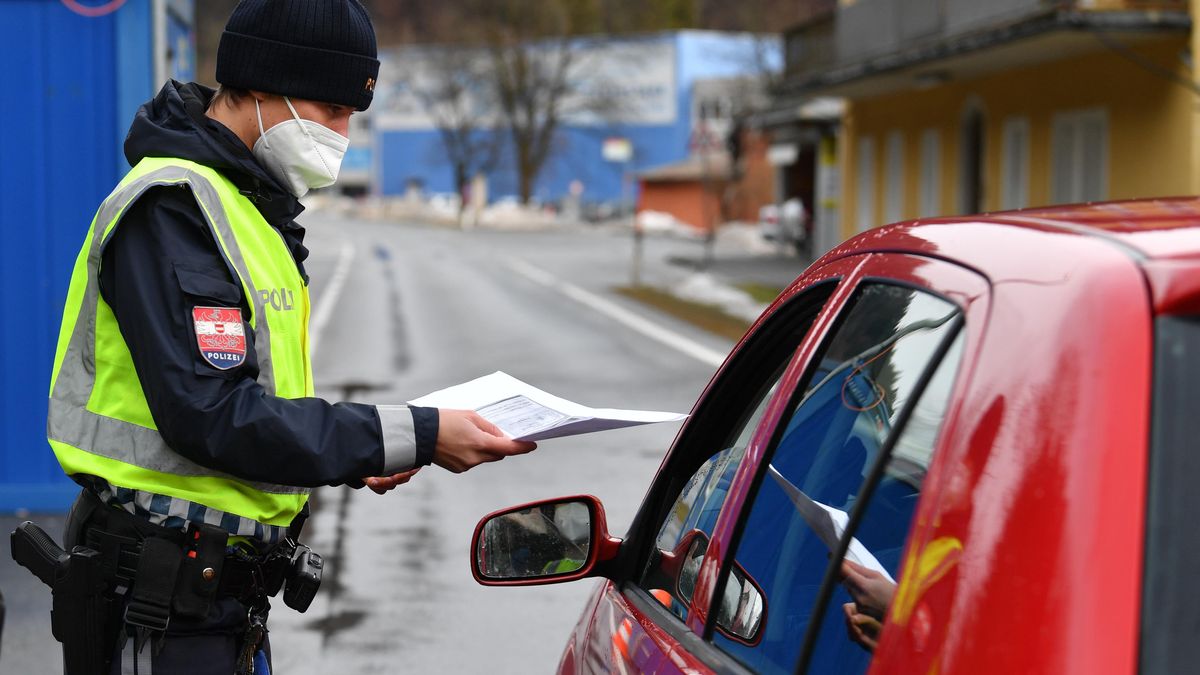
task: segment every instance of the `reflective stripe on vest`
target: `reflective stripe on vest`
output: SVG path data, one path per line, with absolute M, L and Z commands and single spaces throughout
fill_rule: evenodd
M 267 394 L 295 398 L 312 395 L 311 366 L 307 358 L 309 306 L 306 287 L 282 238 L 230 181 L 211 169 L 178 159 L 146 159 L 132 170 L 100 207 L 76 263 L 65 308 L 49 401 L 48 437 L 66 473 L 97 475 L 119 491 L 135 491 L 139 503 L 160 505 L 160 515 L 207 522 L 225 527 L 234 534 L 257 536 L 272 541 L 300 510 L 307 497 L 308 489 L 243 480 L 196 464 L 168 447 L 154 425 L 125 344 L 107 304 L 99 293 L 98 279 L 102 252 L 127 209 L 148 189 L 158 186 L 176 186 L 190 189 L 231 272 L 241 284 L 252 313 L 250 320 L 260 371 L 257 380 Z M 256 289 L 256 279 L 267 282 L 264 288 L 294 287 L 301 300 L 288 315 L 278 311 L 271 320 L 267 301 Z M 272 349 L 272 320 L 281 340 Z

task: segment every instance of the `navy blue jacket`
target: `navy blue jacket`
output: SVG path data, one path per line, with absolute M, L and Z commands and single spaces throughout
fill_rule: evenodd
M 245 318 L 251 309 L 223 260 L 195 201 L 186 188 L 160 187 L 147 191 L 128 211 L 102 254 L 99 291 L 114 312 L 157 427 L 170 447 L 194 462 L 244 479 L 299 486 L 362 485 L 361 479 L 384 472 L 383 430 L 376 406 L 353 403 L 332 404 L 317 398 L 289 400 L 267 395 L 255 380 L 259 370 L 252 333 L 248 330 L 246 362 L 230 370 L 215 369 L 201 357 L 193 332 L 191 310 L 196 305 L 211 306 L 223 298 L 197 298 L 182 290 L 173 269 L 176 263 L 224 283 L 225 292 L 237 294 L 215 306 L 240 307 Z M 228 128 L 204 115 L 214 91 L 200 85 L 169 82 L 154 99 L 140 108 L 125 141 L 125 155 L 132 166 L 145 157 L 174 157 L 193 161 L 220 171 L 254 202 L 263 216 L 284 238 L 306 283 L 304 229 L 293 221 L 304 208 L 256 162 L 249 148 Z M 438 430 L 437 409 L 413 407 L 417 467 L 431 463 Z

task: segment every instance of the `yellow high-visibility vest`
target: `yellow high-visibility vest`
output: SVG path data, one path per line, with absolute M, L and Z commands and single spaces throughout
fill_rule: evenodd
M 47 431 L 49 442 L 67 475 L 84 474 L 102 478 L 115 490 L 135 490 L 139 506 L 158 514 L 223 526 L 232 534 L 276 541 L 308 499 L 308 489 L 245 480 L 198 465 L 168 447 L 154 423 L 131 357 L 112 310 L 99 293 L 99 270 L 103 251 L 127 210 L 146 190 L 160 185 L 190 189 L 232 274 L 240 284 L 251 311 L 249 321 L 260 371 L 257 380 L 267 394 L 288 399 L 313 396 L 308 327 L 310 309 L 308 289 L 284 240 L 234 184 L 213 169 L 177 158 L 147 158 L 138 163 L 100 206 L 75 264 L 64 311 L 51 382 Z M 272 293 L 286 294 L 290 302 L 273 302 Z

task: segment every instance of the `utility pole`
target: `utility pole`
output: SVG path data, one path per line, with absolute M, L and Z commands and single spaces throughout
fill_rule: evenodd
M 644 233 L 641 225 L 638 220 L 636 206 L 630 205 L 631 228 L 633 233 L 633 258 L 631 272 L 631 286 L 636 288 L 641 286 L 641 275 L 643 256 L 643 245 Z M 628 190 L 632 177 L 630 170 L 630 162 L 626 160 L 622 174 L 622 204 L 629 204 Z
M 641 277 L 643 238 L 643 231 L 637 219 L 636 206 L 630 203 L 630 186 L 634 154 L 634 148 L 630 139 L 623 137 L 609 137 L 604 140 L 602 147 L 602 159 L 621 166 L 620 209 L 630 206 L 631 229 L 633 238 L 631 273 L 631 286 L 636 288 L 641 285 Z
M 705 232 L 703 258 L 698 270 L 707 270 L 712 266 L 714 259 L 716 224 L 710 203 L 712 194 L 712 179 L 708 153 L 711 145 L 711 140 L 708 130 L 706 113 L 702 108 L 698 128 L 694 135 L 696 141 L 694 147 L 699 153 L 701 169 L 701 210 Z

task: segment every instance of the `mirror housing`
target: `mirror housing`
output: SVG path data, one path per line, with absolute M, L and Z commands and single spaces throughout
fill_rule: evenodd
M 483 518 L 476 526 L 472 540 L 472 575 L 478 584 L 489 586 L 527 586 L 566 582 L 602 575 L 607 563 L 617 556 L 621 541 L 609 534 L 603 505 L 592 495 L 579 495 L 535 502 L 498 511 Z

